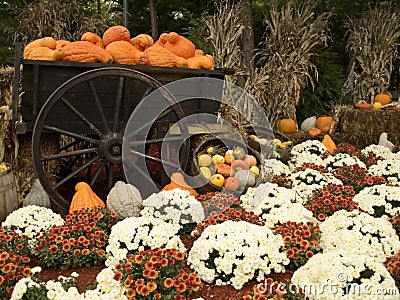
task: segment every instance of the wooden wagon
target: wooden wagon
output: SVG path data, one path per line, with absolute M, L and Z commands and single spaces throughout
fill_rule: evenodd
M 153 168 L 153 180 L 158 188 L 164 183 L 161 174 L 164 170 L 153 165 L 164 165 L 174 170 L 185 169 L 190 153 L 189 127 L 186 121 L 178 122 L 179 134 L 175 136 L 163 137 L 172 124 L 180 120 L 184 120 L 186 116 L 200 112 L 217 113 L 220 103 L 197 98 L 178 102 L 175 97 L 165 86 L 178 80 L 197 77 L 223 79 L 230 71 L 124 65 L 116 65 L 93 63 L 38 61 L 21 59 L 21 50 L 16 50 L 13 98 L 13 107 L 17 107 L 20 99 L 20 110 L 13 109 L 12 127 L 15 134 L 32 133 L 32 150 L 35 169 L 40 182 L 51 198 L 55 206 L 64 211 L 68 210 L 75 183 L 82 181 L 88 182 L 96 193 L 103 195 L 109 191 L 117 180 L 125 180 L 130 176 L 128 182 L 134 183 L 146 194 L 153 192 L 148 181 L 144 180 L 143 168 Z M 125 160 L 132 164 L 132 174 L 124 172 L 123 141 L 128 136 L 131 159 Z M 63 143 L 55 150 L 43 149 L 44 140 L 53 134 L 60 136 Z M 143 105 L 144 113 L 135 113 L 136 120 L 131 119 L 132 112 L 150 96 L 154 99 Z M 159 152 L 163 148 L 171 152 L 167 160 L 160 158 Z M 48 169 L 50 162 L 58 166 L 49 174 Z M 22 81 L 22 96 L 19 97 L 19 81 Z M 146 119 L 148 112 L 156 117 L 150 120 Z M 128 135 L 124 132 L 129 121 L 130 131 Z M 143 127 L 147 127 L 148 131 L 143 134 Z M 162 111 L 157 116 L 153 111 Z M 140 160 L 143 165 L 138 167 Z

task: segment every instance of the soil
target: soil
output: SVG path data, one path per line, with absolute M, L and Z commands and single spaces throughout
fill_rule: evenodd
M 77 279 L 77 288 L 82 293 L 86 287 L 93 283 L 97 275 L 105 266 L 97 266 L 95 267 L 83 267 L 71 268 L 64 270 L 60 269 L 48 268 L 43 269 L 39 276 L 43 281 L 56 280 L 60 275 L 68 277 L 74 272 L 78 273 L 80 275 Z M 231 286 L 217 286 L 214 284 L 205 284 L 201 290 L 192 295 L 190 299 L 202 298 L 206 300 L 237 300 L 251 290 L 256 283 L 256 281 L 252 281 L 244 285 L 241 290 L 237 290 Z M 281 274 L 271 274 L 270 277 L 279 282 L 288 283 L 293 273 L 289 271 Z M 195 240 L 189 236 L 183 236 L 182 241 L 189 250 Z

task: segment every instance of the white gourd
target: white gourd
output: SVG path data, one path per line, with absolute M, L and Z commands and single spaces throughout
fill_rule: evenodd
M 315 127 L 316 119 L 315 115 L 304 120 L 301 124 L 300 129 L 305 132 L 308 132 L 311 128 Z
M 42 207 L 51 208 L 51 202 L 49 196 L 40 183 L 39 179 L 35 179 L 29 192 L 25 197 L 23 201 L 23 207 L 30 205 L 34 205 Z
M 142 204 L 143 200 L 141 195 L 139 191 L 135 186 L 125 183 L 121 181 L 117 181 L 115 185 L 110 191 L 107 197 L 107 208 L 111 211 L 115 212 L 118 218 L 122 219 L 130 217 L 136 217 L 140 216 L 140 212 L 142 209 Z

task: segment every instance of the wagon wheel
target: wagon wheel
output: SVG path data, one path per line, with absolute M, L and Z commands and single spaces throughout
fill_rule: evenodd
M 109 67 L 84 72 L 70 79 L 56 89 L 49 97 L 39 113 L 34 126 L 32 141 L 32 149 L 35 168 L 40 181 L 58 209 L 68 211 L 76 182 L 83 181 L 89 183 L 93 190 L 105 200 L 105 196 L 117 180 L 125 180 L 124 166 L 122 160 L 122 143 L 127 122 L 132 111 L 146 96 L 155 91 L 159 93 L 164 100 L 164 109 L 157 119 L 151 121 L 145 120 L 143 127 L 151 127 L 151 132 L 144 136 L 130 132 L 129 137 L 134 143 L 132 154 L 135 158 L 145 161 L 144 167 L 151 163 L 177 169 L 185 169 L 188 162 L 189 150 L 188 128 L 184 122 L 179 122 L 180 136 L 164 139 L 159 136 L 160 132 L 155 132 L 156 122 L 173 122 L 184 118 L 184 112 L 175 99 L 163 85 L 151 77 L 140 72 L 124 68 Z M 180 139 L 180 145 L 177 156 L 171 156 L 167 161 L 156 155 L 156 150 L 150 153 L 149 149 L 159 146 L 164 143 L 173 143 Z M 50 132 L 62 135 L 68 141 L 55 150 L 43 149 L 45 134 Z M 51 174 L 50 165 L 55 162 L 62 166 L 62 172 Z M 134 159 L 131 167 L 139 174 L 143 173 L 142 166 L 135 166 Z M 160 187 L 160 178 L 149 178 L 155 181 L 156 185 Z

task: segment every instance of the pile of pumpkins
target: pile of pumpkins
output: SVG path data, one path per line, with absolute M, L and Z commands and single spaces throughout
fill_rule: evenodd
M 37 39 L 29 43 L 24 49 L 23 58 L 33 60 L 65 61 L 103 63 L 110 63 L 140 65 L 205 69 L 214 69 L 214 60 L 212 56 L 206 54 L 200 49 L 196 49 L 195 45 L 188 39 L 174 32 L 162 33 L 156 42 L 152 37 L 146 34 L 142 34 L 132 37 L 130 32 L 125 26 L 117 25 L 109 28 L 100 36 L 92 32 L 87 32 L 82 35 L 80 41 L 55 40 L 53 37 L 46 37 Z
M 323 133 L 327 133 L 331 131 L 335 125 L 334 119 L 330 116 L 321 116 L 317 118 L 313 116 L 304 120 L 300 126 L 300 130 L 307 132 L 312 136 L 315 137 Z M 278 123 L 278 128 L 281 133 L 286 134 L 292 134 L 296 132 L 298 128 L 296 121 L 292 119 L 281 119 Z
M 199 173 L 210 183 L 220 189 L 224 188 L 229 191 L 234 192 L 239 190 L 242 191 L 246 188 L 254 186 L 256 183 L 260 174 L 260 170 L 257 159 L 253 154 L 246 154 L 246 150 L 239 146 L 226 150 L 217 146 L 210 146 L 204 151 L 199 153 L 197 157 L 197 164 Z
M 387 109 L 389 110 L 400 109 L 400 103 L 393 101 L 392 95 L 389 91 L 388 93 L 383 93 L 377 94 L 374 98 L 373 104 L 371 106 L 371 104 L 367 102 L 362 100 L 357 102 L 355 105 L 356 110 L 357 109 L 364 110 L 375 109 L 373 110 Z

